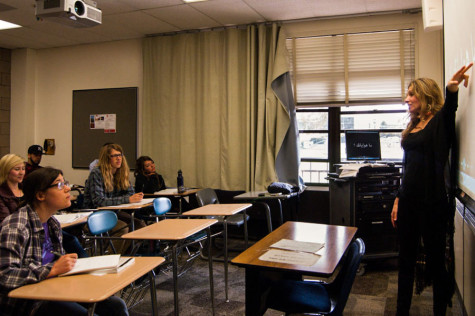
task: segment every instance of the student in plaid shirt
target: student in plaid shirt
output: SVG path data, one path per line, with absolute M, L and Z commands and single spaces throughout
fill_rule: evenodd
M 0 315 L 33 315 L 32 311 L 36 311 L 35 315 L 87 315 L 87 309 L 79 303 L 71 302 L 54 302 L 50 301 L 38 302 L 34 301 L 8 298 L 8 292 L 23 285 L 39 282 L 66 272 L 73 268 L 77 259 L 77 253 L 65 254 L 58 258 L 52 252 L 64 254 L 60 224 L 53 216 L 58 210 L 67 208 L 71 205 L 69 183 L 65 181 L 60 170 L 47 167 L 34 171 L 24 181 L 23 190 L 26 205 L 4 219 L 0 228 Z M 126 305 L 120 298 L 113 296 L 98 304 L 96 310 L 99 315 L 128 315 Z

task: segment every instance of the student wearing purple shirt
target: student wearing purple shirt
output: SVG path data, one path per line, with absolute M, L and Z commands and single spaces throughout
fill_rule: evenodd
M 8 298 L 8 293 L 12 290 L 27 284 L 36 283 L 69 271 L 73 268 L 77 260 L 77 253 L 64 254 L 63 241 L 60 224 L 53 216 L 58 210 L 68 208 L 70 204 L 70 189 L 60 170 L 47 167 L 32 172 L 23 182 L 24 201 L 25 205 L 16 212 L 5 218 L 0 228 L 0 315 L 79 315 L 87 315 L 87 308 L 78 303 L 70 302 L 37 301 Z M 97 304 L 95 312 L 99 315 L 128 315 L 126 305 L 120 298 L 113 296 Z M 58 258 L 52 253 L 58 253 L 63 254 Z

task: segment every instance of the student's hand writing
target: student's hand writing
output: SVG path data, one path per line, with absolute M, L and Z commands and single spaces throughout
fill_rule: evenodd
M 391 214 L 391 221 L 394 228 L 397 228 L 397 222 L 398 204 L 399 198 L 396 198 L 394 202 L 393 207 Z
M 140 202 L 143 198 L 144 194 L 141 192 L 137 193 L 135 193 L 135 194 L 129 197 L 129 202 L 132 203 Z
M 76 263 L 78 257 L 76 253 L 72 253 L 61 256 L 56 262 L 55 262 L 47 278 L 56 276 L 60 274 L 65 273 L 69 271 L 73 268 Z
M 447 85 L 448 90 L 452 92 L 456 92 L 458 89 L 459 84 L 463 81 L 464 83 L 464 87 L 467 87 L 469 82 L 469 75 L 465 74 L 467 70 L 468 70 L 473 66 L 473 62 L 465 66 L 464 66 L 457 71 L 452 77 L 449 81 Z

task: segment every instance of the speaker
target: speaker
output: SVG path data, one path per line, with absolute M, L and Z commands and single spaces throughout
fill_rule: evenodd
M 442 29 L 443 23 L 443 5 L 442 0 L 422 0 L 422 9 L 424 29 L 425 32 L 431 31 L 438 30 Z

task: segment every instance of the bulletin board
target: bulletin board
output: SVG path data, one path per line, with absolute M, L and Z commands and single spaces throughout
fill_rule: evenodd
M 130 87 L 126 88 L 99 89 L 89 90 L 74 90 L 72 97 L 73 101 L 72 126 L 72 168 L 89 168 L 89 165 L 93 160 L 98 158 L 101 147 L 106 143 L 116 143 L 122 146 L 126 158 L 130 167 L 133 167 L 137 156 L 137 87 Z

